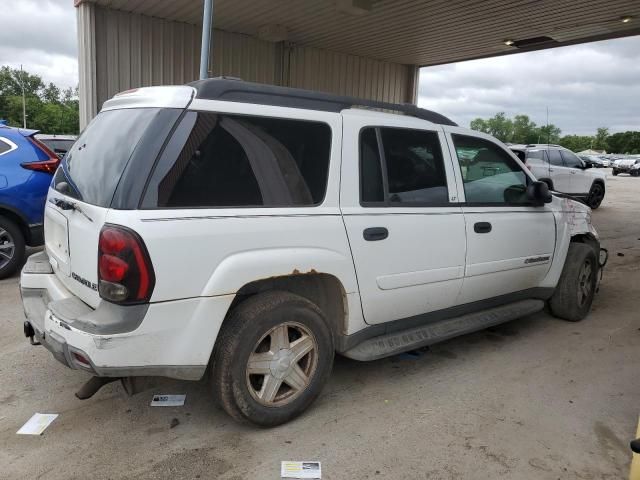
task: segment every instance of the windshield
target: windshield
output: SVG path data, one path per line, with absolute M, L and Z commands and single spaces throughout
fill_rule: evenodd
M 87 203 L 104 207 L 110 206 L 116 187 L 129 160 L 144 133 L 160 109 L 154 108 L 142 108 L 138 109 L 125 109 L 102 112 L 91 122 L 67 154 L 54 178 L 54 187 L 57 191 Z

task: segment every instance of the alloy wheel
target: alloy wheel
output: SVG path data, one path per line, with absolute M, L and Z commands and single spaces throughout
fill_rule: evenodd
M 592 279 L 593 271 L 592 265 L 590 260 L 587 260 L 582 266 L 579 273 L 578 278 L 578 305 L 581 307 L 585 305 L 589 300 L 591 296 L 593 285 Z
M 13 258 L 15 254 L 15 244 L 14 240 L 8 231 L 0 227 L 0 269 L 4 268 Z
M 314 336 L 308 328 L 297 322 L 285 322 L 274 327 L 261 337 L 254 347 L 246 364 L 246 380 L 249 391 L 254 399 L 262 405 L 270 407 L 279 406 L 288 403 L 298 397 L 309 385 L 317 367 L 318 359 L 318 345 Z

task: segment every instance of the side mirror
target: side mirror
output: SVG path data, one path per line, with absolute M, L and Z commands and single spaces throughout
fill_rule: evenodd
M 587 163 L 583 161 L 582 164 L 582 168 L 585 169 L 589 169 L 593 167 L 594 166 L 590 163 Z
M 548 184 L 546 182 L 536 181 L 527 186 L 527 198 L 531 201 L 534 206 L 541 206 L 552 201 L 552 196 L 549 190 Z

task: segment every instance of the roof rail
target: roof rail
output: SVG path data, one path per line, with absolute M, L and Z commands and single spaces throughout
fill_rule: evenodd
M 397 104 L 336 95 L 308 90 L 268 85 L 243 81 L 238 79 L 226 77 L 218 77 L 188 83 L 197 91 L 196 98 L 202 99 L 249 103 L 334 112 L 339 112 L 345 109 L 361 107 L 388 111 L 392 113 L 400 113 L 438 124 L 444 125 L 457 126 L 457 124 L 441 114 L 428 110 L 420 108 L 412 104 Z

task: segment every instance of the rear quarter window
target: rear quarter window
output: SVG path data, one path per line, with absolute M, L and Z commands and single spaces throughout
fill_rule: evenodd
M 158 163 L 143 202 L 143 208 L 198 208 L 311 206 L 320 204 L 324 200 L 327 184 L 331 143 L 331 130 L 328 125 L 320 122 L 275 118 L 221 114 L 209 112 L 189 112 L 177 130 Z

